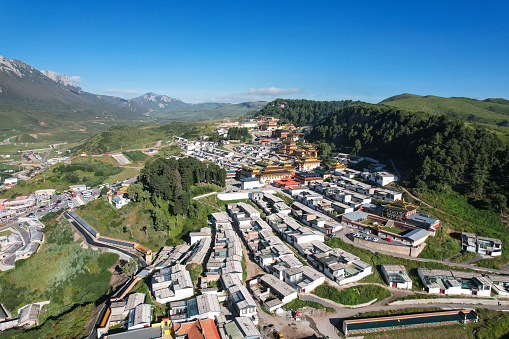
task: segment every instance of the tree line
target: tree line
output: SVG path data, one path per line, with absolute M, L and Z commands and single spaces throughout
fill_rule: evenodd
M 149 200 L 153 208 L 151 212 L 156 229 L 162 229 L 167 227 L 170 215 L 186 215 L 192 218 L 198 216 L 201 209 L 201 205 L 191 201 L 192 196 L 192 186 L 201 183 L 207 183 L 225 187 L 226 173 L 224 169 L 213 163 L 208 163 L 202 162 L 194 158 L 168 159 L 159 158 L 153 161 L 148 162 L 142 170 L 138 178 L 138 183 L 130 185 L 128 191 L 129 198 L 137 202 Z
M 293 124 L 297 126 L 302 126 L 311 125 L 330 114 L 338 111 L 345 107 L 352 105 L 354 103 L 352 100 L 334 101 L 322 101 L 286 99 L 282 99 L 278 98 L 268 104 L 258 112 L 256 112 L 256 116 L 260 115 L 277 117 L 281 119 L 281 123 L 286 123 Z
M 242 142 L 246 142 L 251 141 L 252 137 L 248 132 L 248 128 L 238 127 L 230 127 L 228 130 L 228 136 L 224 137 L 219 136 L 219 134 L 215 132 L 211 134 L 207 140 L 208 141 L 212 142 L 216 142 L 224 140 L 239 140 Z

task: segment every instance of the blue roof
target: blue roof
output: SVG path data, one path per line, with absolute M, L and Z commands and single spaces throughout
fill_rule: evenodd
M 99 237 L 99 241 L 105 242 L 118 245 L 129 247 L 134 247 L 134 243 L 126 241 L 119 240 L 117 239 L 112 239 L 104 237 Z
M 243 182 L 250 181 L 259 181 L 259 179 L 257 178 L 242 178 L 244 179 L 240 179 L 240 181 L 245 181 Z
M 427 235 L 429 235 L 429 232 L 425 230 L 421 229 L 415 229 L 406 234 L 404 237 L 414 241 L 416 241 L 426 236 Z
M 360 219 L 365 218 L 369 215 L 361 211 L 356 211 L 344 215 L 342 216 L 347 218 L 350 220 L 355 221 Z
M 406 218 L 409 219 L 417 221 L 426 223 L 431 225 L 438 221 L 437 219 L 430 218 L 422 215 L 416 214 L 412 214 Z

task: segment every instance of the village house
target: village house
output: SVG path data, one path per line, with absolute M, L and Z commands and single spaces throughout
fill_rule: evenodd
M 436 294 L 457 295 L 464 295 L 491 296 L 491 281 L 477 273 L 432 269 L 418 268 L 417 271 L 420 278 L 424 286 L 424 290 L 430 293 Z
M 171 301 L 181 300 L 190 297 L 194 295 L 194 289 L 190 274 L 183 265 L 177 264 L 176 265 L 162 269 L 152 277 L 152 290 L 157 302 L 164 304 Z
M 384 278 L 388 284 L 389 287 L 405 289 L 412 289 L 412 281 L 403 265 L 381 265 L 381 271 Z
M 325 276 L 312 268 L 308 266 L 301 266 L 287 269 L 283 273 L 284 281 L 294 288 L 299 293 L 308 293 L 312 292 L 315 288 L 324 283 L 325 279 Z
M 498 239 L 490 238 L 486 237 L 478 236 L 472 233 L 462 232 L 461 234 L 462 244 L 462 248 L 467 252 L 477 252 L 484 255 L 496 256 L 500 256 L 502 253 L 502 242 Z
M 217 294 L 209 293 L 205 293 L 186 300 L 170 302 L 169 305 L 170 309 L 169 314 L 171 322 L 186 322 L 196 320 L 214 319 L 221 314 L 221 311 L 219 301 Z

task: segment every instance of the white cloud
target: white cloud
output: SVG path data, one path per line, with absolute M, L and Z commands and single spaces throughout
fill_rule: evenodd
M 78 83 L 82 82 L 82 78 L 79 76 L 70 76 L 69 79 L 74 82 L 77 83 Z
M 286 95 L 299 92 L 302 90 L 299 88 L 292 88 L 288 89 L 272 87 L 267 87 L 269 88 L 257 88 L 259 89 L 252 88 L 248 91 L 240 94 L 247 95 L 251 95 L 270 96 Z
M 128 94 L 130 95 L 134 94 L 136 94 L 140 93 L 136 90 L 126 90 L 115 88 L 111 89 L 107 89 L 106 92 L 107 93 Z
M 218 102 L 233 102 L 262 101 L 268 101 L 275 98 L 279 96 L 284 96 L 298 93 L 302 93 L 304 90 L 300 88 L 290 88 L 286 89 L 284 88 L 268 87 L 266 88 L 250 88 L 250 90 L 243 92 L 220 95 L 212 99 L 211 101 Z

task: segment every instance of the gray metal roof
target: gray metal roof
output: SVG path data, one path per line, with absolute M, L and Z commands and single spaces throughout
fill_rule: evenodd
M 423 229 L 415 229 L 406 234 L 404 237 L 413 241 L 416 241 L 430 234 L 429 233 L 429 232 Z
M 257 328 L 254 324 L 249 318 L 245 317 L 236 317 L 234 320 L 238 327 L 246 338 L 254 339 L 257 338 L 262 338 L 261 334 Z
M 265 274 L 259 278 L 261 282 L 262 282 L 268 287 L 270 287 L 271 291 L 273 290 L 284 297 L 285 297 L 294 293 L 295 293 L 295 289 L 286 283 L 280 280 L 274 276 L 269 274 Z
M 350 220 L 355 221 L 363 218 L 367 218 L 368 214 L 365 213 L 361 211 L 354 211 L 356 212 L 347 213 L 349 214 L 345 214 L 342 216 Z
M 161 325 L 156 327 L 149 327 L 138 329 L 128 331 L 115 334 L 109 334 L 108 337 L 110 339 L 154 339 L 163 337 L 162 329 Z

